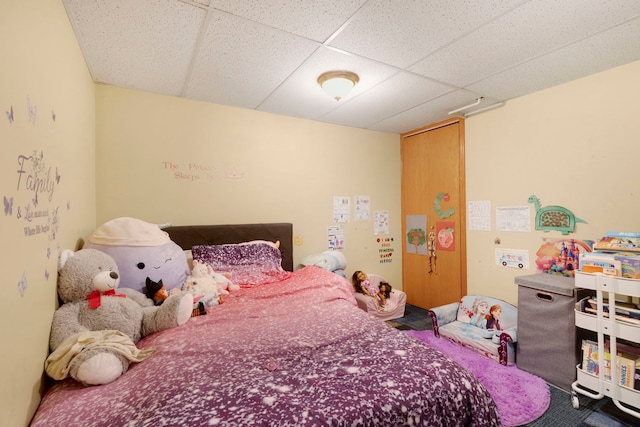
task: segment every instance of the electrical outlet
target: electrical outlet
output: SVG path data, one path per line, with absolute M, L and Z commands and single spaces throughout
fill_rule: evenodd
M 301 246 L 303 243 L 303 237 L 300 235 L 298 235 L 294 237 L 294 244 L 297 246 Z

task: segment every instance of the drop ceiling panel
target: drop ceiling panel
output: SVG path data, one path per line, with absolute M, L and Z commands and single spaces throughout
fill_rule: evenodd
M 364 4 L 367 0 L 338 0 L 326 1 L 308 0 L 304 1 L 278 0 L 259 1 L 253 0 L 212 0 L 212 6 L 220 10 L 294 34 L 302 36 L 316 41 L 323 42 L 337 30 Z
M 447 112 L 483 96 L 482 105 L 507 100 L 640 59 L 640 0 L 282 0 L 62 0 L 94 81 L 112 85 L 351 126 L 400 133 L 449 118 Z M 361 78 L 351 95 L 338 103 L 322 93 L 315 80 L 320 73 L 334 69 L 355 71 Z
M 640 57 L 640 26 L 638 21 L 634 20 L 571 45 L 504 71 L 491 77 L 469 86 L 469 89 L 484 93 L 488 93 L 499 99 L 510 99 L 541 90 L 614 67 L 635 61 Z
M 640 3 L 636 0 L 622 1 L 620 7 L 612 7 L 611 1 L 592 1 L 579 6 L 572 2 L 559 2 L 555 0 L 543 0 L 529 3 L 504 15 L 476 31 L 462 38 L 422 60 L 410 68 L 411 71 L 462 86 L 467 85 L 523 62 L 531 60 L 628 20 L 629 13 L 640 14 Z
M 320 46 L 318 43 L 286 33 L 264 25 L 257 25 L 243 18 L 216 11 L 212 11 L 205 35 L 200 46 L 185 93 L 185 97 L 216 103 L 252 109 L 257 108 L 263 100 L 281 84 L 303 62 Z
M 524 1 L 485 0 L 481 2 L 468 0 L 452 2 L 447 0 L 423 1 L 370 0 L 359 12 L 345 29 L 332 41 L 330 45 L 402 68 L 410 66 L 418 60 L 506 12 Z
M 65 0 L 65 6 L 75 31 L 90 72 L 95 82 L 107 83 L 113 85 L 170 95 L 180 95 L 187 73 L 187 69 L 200 27 L 204 21 L 206 11 L 171 0 L 149 0 L 141 1 L 113 0 L 105 1 Z

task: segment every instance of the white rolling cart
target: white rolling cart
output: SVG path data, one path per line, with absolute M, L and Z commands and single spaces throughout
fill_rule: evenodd
M 615 316 L 608 317 L 604 315 L 603 304 L 604 297 L 608 298 L 609 313 L 616 313 L 615 304 L 615 294 L 636 297 L 640 297 L 640 280 L 609 276 L 599 273 L 591 274 L 575 271 L 575 286 L 596 291 L 597 305 L 597 314 L 594 315 L 575 310 L 575 326 L 597 333 L 599 366 L 598 375 L 590 374 L 577 366 L 577 379 L 572 385 L 572 403 L 575 408 L 579 408 L 579 403 L 577 393 L 596 399 L 610 397 L 614 403 L 621 411 L 640 418 L 640 395 L 640 391 L 619 385 L 616 371 L 617 337 L 631 342 L 640 343 L 640 326 L 617 320 Z M 611 364 L 611 380 L 605 379 L 604 358 L 605 336 L 609 336 Z

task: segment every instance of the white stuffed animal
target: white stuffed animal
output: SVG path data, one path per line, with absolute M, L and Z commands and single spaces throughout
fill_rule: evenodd
M 229 295 L 229 291 L 236 291 L 240 289 L 239 285 L 234 284 L 227 275 L 219 273 L 213 271 L 212 267 L 208 264 L 193 260 L 193 267 L 191 273 L 188 277 L 183 287 L 184 290 L 193 290 L 195 296 L 208 294 L 214 292 L 218 295 Z
M 193 268 L 190 275 L 187 278 L 183 286 L 183 290 L 187 290 L 193 292 L 194 296 L 202 296 L 213 293 L 217 296 L 222 295 L 228 295 L 228 291 L 221 292 L 220 288 L 217 281 L 214 277 L 212 268 L 209 265 L 193 260 Z

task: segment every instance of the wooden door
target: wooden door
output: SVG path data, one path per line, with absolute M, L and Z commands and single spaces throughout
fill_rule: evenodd
M 426 309 L 457 301 L 466 293 L 466 213 L 464 165 L 464 120 L 454 119 L 401 135 L 402 181 L 403 277 L 403 288 L 407 295 L 407 303 Z M 426 216 L 425 245 L 418 248 L 408 241 L 407 216 L 412 216 L 408 225 L 414 227 L 417 218 L 419 223 L 422 216 Z M 430 256 L 429 233 L 434 233 L 435 257 Z M 451 244 L 451 231 L 454 237 Z

